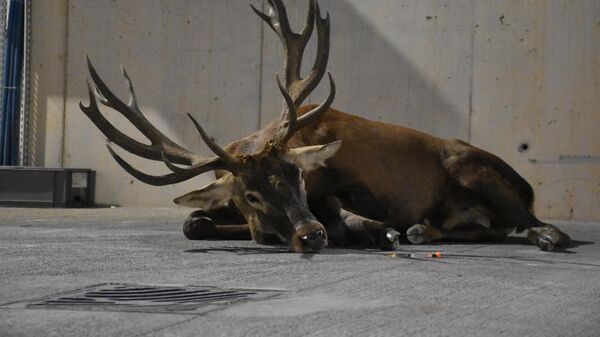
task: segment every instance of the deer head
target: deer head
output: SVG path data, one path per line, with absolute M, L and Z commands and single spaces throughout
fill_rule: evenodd
M 162 161 L 172 172 L 161 176 L 149 175 L 134 168 L 112 150 L 111 145 L 107 144 L 109 152 L 121 167 L 140 181 L 158 186 L 182 182 L 212 169 L 231 172 L 199 190 L 194 191 L 175 199 L 175 203 L 198 208 L 208 211 L 224 206 L 233 201 L 246 218 L 252 232 L 261 232 L 275 234 L 295 252 L 318 252 L 327 242 L 327 234 L 324 228 L 309 211 L 305 193 L 302 172 L 307 172 L 320 166 L 339 149 L 341 142 L 290 149 L 287 143 L 296 131 L 315 120 L 329 108 L 335 96 L 335 83 L 329 73 L 330 92 L 327 98 L 318 106 L 301 117 L 297 117 L 297 110 L 304 100 L 315 88 L 325 73 L 328 59 L 330 22 L 329 15 L 322 19 L 316 0 L 311 0 L 305 26 L 299 34 L 291 30 L 286 11 L 281 0 L 269 0 L 268 12 L 264 13 L 252 8 L 279 36 L 284 47 L 285 67 L 284 83 L 276 76 L 277 82 L 284 99 L 281 115 L 261 149 L 253 153 L 230 154 L 214 142 L 192 116 L 188 114 L 203 140 L 216 156 L 208 157 L 193 153 L 172 141 L 148 121 L 140 111 L 131 81 L 123 67 L 122 71 L 129 88 L 130 98 L 127 104 L 120 100 L 101 79 L 86 54 L 88 68 L 93 84 L 88 83 L 90 105 L 85 106 L 80 102 L 80 108 L 109 140 L 132 154 L 151 160 Z M 99 111 L 97 100 L 122 114 L 149 140 L 150 144 L 141 143 L 124 134 L 114 127 Z M 318 39 L 317 55 L 312 70 L 303 78 L 300 73 L 303 53 L 316 23 Z

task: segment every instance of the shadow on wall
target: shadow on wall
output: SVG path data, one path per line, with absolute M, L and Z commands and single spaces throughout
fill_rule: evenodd
M 89 53 L 97 69 L 115 93 L 126 100 L 127 90 L 118 65 L 125 65 L 133 81 L 141 108 L 155 125 L 175 140 L 195 151 L 210 154 L 185 116 L 187 112 L 193 113 L 218 143 L 224 145 L 264 126 L 279 114 L 282 99 L 273 76 L 282 69 L 282 51 L 277 37 L 250 11 L 249 4 L 235 0 L 219 1 L 184 1 L 172 2 L 135 0 L 131 1 L 68 2 L 68 32 L 37 31 L 36 41 L 56 41 L 49 34 L 60 34 L 68 47 L 64 66 L 65 51 L 54 45 L 56 63 L 38 67 L 31 73 L 40 76 L 39 99 L 48 109 L 45 115 L 41 104 L 37 127 L 48 132 L 37 139 L 53 140 L 52 149 L 58 149 L 66 167 L 89 167 L 98 171 L 97 201 L 127 205 L 168 205 L 173 197 L 190 190 L 190 184 L 157 188 L 139 183 L 125 173 L 109 156 L 104 145 L 104 138 L 78 108 L 79 101 L 87 102 L 84 50 Z M 332 43 L 329 66 L 337 82 L 338 94 L 333 107 L 371 119 L 407 125 L 445 137 L 468 138 L 468 125 L 471 71 L 471 44 L 472 14 L 467 0 L 441 4 L 436 1 L 400 1 L 320 0 L 323 12 L 329 11 L 332 17 Z M 303 24 L 308 1 L 286 1 L 292 22 L 296 28 Z M 142 140 L 139 134 L 125 119 L 105 108 L 106 116 L 124 132 Z M 127 160 L 151 173 L 166 172 L 163 164 L 137 160 L 127 155 Z M 324 98 L 329 89 L 326 83 L 315 92 L 313 102 Z M 305 68 L 312 66 L 314 40 L 304 62 Z M 211 180 L 212 174 L 196 179 L 196 186 Z M 65 71 L 66 86 L 56 79 Z M 265 0 L 252 0 L 257 7 L 264 6 Z M 64 102 L 64 117 L 58 112 Z
M 442 137 L 454 137 L 468 139 L 470 99 L 472 31 L 472 13 L 468 0 L 444 4 L 432 1 L 361 1 L 357 0 L 329 1 L 320 1 L 323 12 L 329 11 L 332 19 L 332 31 L 329 67 L 337 83 L 338 91 L 333 107 L 371 119 L 400 124 L 426 131 Z M 281 72 L 282 54 L 280 43 L 275 34 L 267 26 L 264 33 L 262 100 L 262 126 L 266 125 L 278 115 L 281 102 L 273 75 Z M 301 29 L 308 4 L 303 1 L 288 3 L 288 12 L 295 30 Z M 316 44 L 313 39 L 306 53 L 303 67 L 307 71 L 311 68 Z M 325 97 L 329 88 L 325 81 L 307 101 L 318 102 Z

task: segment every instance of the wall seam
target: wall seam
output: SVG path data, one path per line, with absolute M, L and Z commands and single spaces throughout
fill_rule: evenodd
M 257 131 L 261 129 L 262 119 L 262 104 L 263 82 L 263 76 L 264 54 L 264 24 L 262 20 L 260 22 L 260 40 L 259 63 L 259 82 L 258 89 L 259 87 L 258 100 L 258 110 Z M 264 0 L 261 3 L 261 11 L 265 12 L 264 11 L 265 6 L 264 5 Z
M 68 71 L 69 45 L 69 26 L 70 16 L 69 18 L 70 10 L 70 0 L 66 0 L 65 23 L 65 31 L 64 54 L 65 52 L 63 67 L 63 100 L 62 123 L 61 128 L 62 130 L 60 144 L 60 153 L 59 164 L 61 168 L 65 166 L 66 150 L 66 117 L 67 111 L 68 91 L 68 77 L 67 79 Z
M 470 143 L 472 140 L 472 130 L 473 122 L 472 124 L 473 110 L 473 94 L 474 86 L 475 68 L 475 64 L 474 60 L 475 56 L 475 41 L 477 21 L 476 14 L 477 13 L 476 8 L 477 2 L 476 0 L 472 2 L 471 16 L 473 20 L 471 24 L 471 44 L 470 48 L 471 52 L 470 63 L 470 71 L 471 73 L 469 87 L 469 100 L 468 123 L 468 128 L 467 141 Z

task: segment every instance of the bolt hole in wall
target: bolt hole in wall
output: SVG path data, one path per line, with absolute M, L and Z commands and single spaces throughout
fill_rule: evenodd
M 519 145 L 518 150 L 519 152 L 523 153 L 527 151 L 528 151 L 530 146 L 528 142 L 523 142 Z

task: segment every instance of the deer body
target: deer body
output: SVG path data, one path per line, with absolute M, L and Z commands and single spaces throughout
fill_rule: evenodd
M 459 140 L 445 140 L 410 128 L 369 120 L 330 109 L 315 122 L 296 132 L 289 142 L 290 147 L 300 147 L 329 143 L 334 140 L 341 140 L 343 144 L 335 156 L 329 159 L 325 167 L 305 174 L 307 197 L 311 210 L 325 226 L 334 242 L 347 242 L 346 223 L 340 212 L 348 211 L 363 224 L 380 231 L 389 228 L 405 232 L 411 242 L 417 243 L 446 238 L 473 240 L 500 240 L 516 228 L 520 231 L 540 226 L 548 241 L 540 242 L 540 230 L 533 230 L 529 238 L 544 249 L 552 249 L 554 244 L 567 242 L 569 237 L 555 228 L 536 219 L 530 211 L 533 201 L 533 191 L 527 182 L 498 157 Z M 235 156 L 263 146 L 262 141 L 269 138 L 276 124 L 272 124 L 252 135 L 229 145 L 226 150 Z M 266 240 L 260 224 L 249 221 L 249 228 L 255 240 L 266 243 L 272 242 L 273 238 Z M 299 109 L 299 115 L 315 107 L 307 106 Z M 512 202 L 513 209 L 503 209 L 506 202 Z M 494 188 L 501 189 L 498 195 Z

